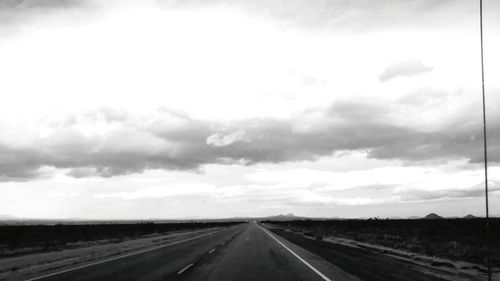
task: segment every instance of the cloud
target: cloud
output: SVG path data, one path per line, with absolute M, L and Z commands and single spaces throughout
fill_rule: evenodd
M 0 144 L 0 181 L 23 181 L 42 176 L 42 172 L 41 170 L 43 163 L 39 160 L 37 151 L 32 149 L 14 148 L 3 145 Z
M 382 73 L 379 77 L 379 81 L 384 82 L 391 80 L 398 77 L 409 77 L 418 75 L 429 72 L 433 70 L 433 68 L 428 66 L 424 65 L 422 61 L 414 60 L 411 61 L 401 62 L 390 65 L 384 69 Z
M 462 189 L 453 188 L 453 189 L 426 190 L 418 189 L 408 189 L 399 191 L 381 198 L 375 196 L 363 197 L 355 196 L 345 197 L 308 192 L 287 201 L 287 204 L 299 206 L 330 206 L 333 204 L 339 206 L 365 206 L 370 205 L 393 204 L 415 202 L 425 202 L 437 200 L 457 200 L 484 197 L 484 185 L 479 185 L 470 188 Z M 500 191 L 498 183 L 495 185 L 494 185 L 489 188 L 489 193 L 495 193 Z M 361 187 L 367 191 L 372 191 L 370 187 Z
M 218 191 L 214 185 L 199 183 L 183 183 L 181 184 L 170 184 L 167 189 L 165 186 L 155 186 L 142 189 L 134 191 L 117 193 L 101 193 L 96 195 L 95 198 L 109 198 L 118 197 L 122 198 L 126 200 L 132 200 L 148 198 L 158 198 L 178 196 L 191 195 L 200 195 L 213 193 Z
M 238 141 L 246 141 L 245 136 L 245 132 L 243 131 L 235 131 L 237 132 L 229 133 L 230 134 L 217 133 L 209 136 L 206 140 L 207 145 L 212 145 L 218 147 L 226 146 L 234 143 Z
M 420 201 L 439 200 L 462 199 L 475 198 L 484 196 L 485 192 L 483 183 L 472 187 L 461 189 L 454 188 L 454 189 L 423 190 L 421 189 L 407 189 L 397 192 L 402 201 L 406 202 L 411 201 Z M 489 192 L 492 193 L 500 191 L 500 182 L 494 182 L 496 181 L 490 183 Z
M 461 188 L 457 187 L 441 189 L 406 188 L 402 188 L 395 186 L 361 186 L 335 192 L 327 192 L 295 187 L 291 186 L 286 189 L 270 192 L 266 190 L 265 195 L 259 196 L 259 192 L 244 196 L 242 200 L 247 200 L 259 202 L 279 203 L 291 206 L 320 207 L 321 206 L 362 206 L 417 203 L 433 201 L 444 201 L 470 199 L 484 197 L 484 186 L 480 184 L 471 187 Z M 500 189 L 499 182 L 491 181 L 489 190 L 490 194 L 497 193 Z M 250 187 L 250 191 L 256 191 Z M 349 194 L 344 192 L 349 190 Z
M 76 9 L 88 8 L 88 7 L 92 6 L 92 1 L 78 0 L 45 0 L 41 1 L 37 0 L 6 0 L 0 2 L 0 28 L 7 27 L 16 26 L 20 24 L 23 24 L 34 19 L 46 17 L 53 15 L 54 12 L 65 12 Z
M 385 28 L 414 27 L 420 30 L 425 27 L 434 27 L 438 24 L 443 24 L 443 18 L 448 19 L 444 24 L 461 21 L 472 16 L 472 4 L 461 1 L 434 1 L 430 0 L 416 1 L 372 1 L 368 0 L 356 1 L 332 0 L 318 0 L 313 2 L 305 0 L 275 1 L 257 0 L 259 1 L 219 0 L 204 1 L 196 0 L 181 1 L 175 0 L 164 0 L 160 3 L 170 6 L 186 8 L 215 7 L 235 8 L 259 17 L 267 17 L 287 25 L 291 25 L 309 29 L 330 29 L 354 31 L 361 31 Z
M 304 200 L 299 200 L 291 203 L 292 205 L 305 206 L 320 206 L 322 205 L 327 206 L 332 204 L 340 206 L 355 206 L 378 205 L 398 202 L 397 201 L 397 198 L 381 198 L 359 197 L 335 197 L 321 196 L 321 197 L 310 199 L 312 198 L 308 198 Z
M 451 24 L 472 17 L 472 4 L 461 1 L 441 1 L 437 3 L 431 0 L 394 2 L 390 1 L 379 1 L 375 2 L 367 0 L 353 2 L 341 0 L 319 0 L 312 3 L 306 0 L 276 1 L 268 1 L 262 0 L 254 1 L 214 0 L 205 1 L 195 0 L 180 1 L 175 0 L 143 1 L 139 0 L 131 1 L 106 1 L 84 0 L 7 0 L 0 3 L 1 24 L 17 24 L 49 15 L 51 12 L 66 11 L 73 9 L 99 8 L 114 9 L 120 5 L 153 5 L 157 8 L 176 9 L 204 9 L 211 8 L 236 9 L 255 17 L 276 21 L 284 25 L 310 29 L 330 29 L 354 31 L 360 31 L 384 28 L 393 28 L 413 26 L 420 29 L 424 27 L 435 27 L 439 24 Z M 494 4 L 489 6 L 490 10 L 498 8 Z M 444 17 L 447 21 L 443 22 Z
M 44 9 L 67 8 L 69 7 L 80 6 L 86 1 L 82 0 L 45 0 L 41 1 L 37 0 L 5 0 L 0 3 L 0 7 L 3 10 L 21 10 Z
M 101 110 L 68 117 L 71 122 L 47 122 L 36 127 L 46 133 L 40 135 L 28 128 L 22 145 L 16 143 L 16 139 L 4 139 L 0 144 L 0 180 L 24 180 L 38 178 L 54 169 L 66 169 L 68 175 L 75 177 L 99 176 L 106 177 L 136 173 L 154 169 L 199 171 L 204 164 L 239 164 L 250 165 L 262 163 L 277 163 L 312 160 L 338 152 L 353 151 L 365 151 L 367 158 L 399 160 L 408 165 L 421 164 L 434 161 L 466 160 L 470 163 L 481 163 L 483 158 L 480 111 L 470 110 L 477 104 L 469 104 L 470 108 L 459 108 L 455 116 L 449 117 L 452 121 L 422 128 L 409 122 L 404 123 L 399 121 L 413 119 L 409 113 L 419 108 L 420 103 L 412 104 L 413 98 L 407 98 L 388 107 L 383 101 L 339 101 L 326 108 L 303 111 L 288 119 L 253 118 L 234 121 L 229 124 L 197 120 L 181 113 L 162 109 L 149 115 L 137 116 L 111 110 Z M 489 116 L 489 140 L 490 162 L 500 162 L 500 133 L 500 112 L 492 94 L 492 112 Z M 423 95 L 419 98 L 438 99 L 436 95 Z M 20 135 L 23 127 L 15 127 Z

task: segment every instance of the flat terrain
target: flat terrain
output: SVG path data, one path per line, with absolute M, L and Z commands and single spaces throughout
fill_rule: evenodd
M 333 243 L 307 238 L 299 234 L 255 223 L 244 223 L 182 236 L 163 244 L 144 249 L 76 265 L 71 265 L 35 274 L 22 278 L 11 278 L 7 276 L 6 280 L 216 280 L 324 280 L 347 281 L 372 280 L 418 280 L 442 281 L 447 280 L 475 280 L 466 276 L 455 275 L 445 272 L 441 275 L 437 274 L 415 264 L 396 257 L 359 248 L 344 246 Z
M 0 257 L 9 257 L 29 254 L 63 250 L 74 248 L 79 248 L 98 244 L 117 243 L 133 239 L 141 238 L 147 236 L 155 236 L 169 234 L 181 231 L 192 231 L 211 228 L 232 226 L 236 222 L 189 222 L 185 221 L 179 222 L 140 222 L 110 221 L 106 222 L 92 221 L 86 222 L 73 222 L 65 223 L 57 222 L 41 224 L 43 222 L 35 222 L 32 224 L 20 222 L 17 224 L 0 224 Z
M 30 280 L 279 280 L 329 280 L 324 279 L 280 244 L 267 232 L 261 227 L 254 223 L 247 223 L 223 229 L 195 239 L 150 251 L 137 254 L 53 275 L 39 276 Z M 316 266 L 338 280 L 354 281 L 358 279 L 332 266 L 325 271 L 322 267 L 330 266 L 321 259 L 311 262 Z
M 492 258 L 492 264 L 500 269 L 500 219 L 496 218 L 490 219 L 491 242 L 487 248 L 486 237 L 485 220 L 481 218 L 467 219 L 367 219 L 307 220 L 283 221 L 267 221 L 271 224 L 289 229 L 295 232 L 301 232 L 310 237 L 328 237 L 343 238 L 366 243 L 410 252 L 424 256 L 430 257 L 434 256 L 455 261 L 462 261 L 484 266 L 486 265 L 487 249 L 489 248 Z
M 419 281 L 430 280 L 434 281 L 443 280 L 485 280 L 486 276 L 484 273 L 479 275 L 475 274 L 469 274 L 455 270 L 449 270 L 448 268 L 432 267 L 426 266 L 412 260 L 401 258 L 390 253 L 387 254 L 380 251 L 375 251 L 366 248 L 349 246 L 327 241 L 321 241 L 304 236 L 300 234 L 279 229 L 273 229 L 273 232 L 293 243 L 300 246 L 334 264 L 346 272 L 351 273 L 363 280 L 383 281 L 386 280 Z M 498 276 L 494 279 L 498 281 Z
M 71 247 L 54 251 L 46 251 L 8 257 L 4 257 L 0 259 L 0 280 L 23 280 L 28 279 L 33 276 L 38 276 L 52 272 L 59 271 L 68 268 L 73 268 L 104 260 L 111 259 L 125 255 L 132 254 L 142 251 L 148 251 L 156 248 L 170 245 L 191 239 L 196 239 L 203 236 L 222 229 L 223 228 L 212 228 L 187 231 L 179 231 L 158 235 L 147 235 L 143 237 L 116 242 L 108 240 L 89 241 L 78 243 L 81 247 Z

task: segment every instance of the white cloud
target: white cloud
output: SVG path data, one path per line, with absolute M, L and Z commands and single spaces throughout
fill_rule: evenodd
M 212 185 L 208 184 L 196 183 L 177 183 L 172 185 L 164 186 L 153 186 L 129 192 L 111 193 L 100 193 L 94 196 L 97 198 L 101 198 L 118 197 L 122 198 L 126 200 L 130 200 L 146 198 L 159 198 L 176 196 L 187 195 L 200 195 L 213 193 L 217 189 Z
M 238 132 L 229 133 L 223 134 L 225 133 L 218 133 L 208 136 L 206 140 L 207 145 L 212 145 L 218 147 L 230 145 L 238 141 L 248 141 L 245 137 L 245 131 L 236 131 Z
M 51 217 L 66 213 L 72 216 L 105 217 L 149 215 L 160 213 L 171 216 L 202 210 L 207 213 L 225 215 L 272 206 L 279 206 L 331 215 L 327 208 L 346 207 L 335 211 L 361 213 L 362 207 L 376 205 L 381 212 L 396 201 L 441 200 L 450 189 L 454 199 L 476 194 L 481 178 L 477 162 L 481 161 L 479 99 L 479 68 L 477 42 L 477 21 L 468 3 L 451 1 L 439 6 L 427 1 L 375 5 L 371 2 L 292 1 L 284 7 L 282 2 L 207 2 L 145 1 L 116 1 L 22 1 L 22 6 L 10 1 L 0 4 L 0 69 L 2 100 L 0 104 L 0 181 L 1 213 Z M 496 130 L 499 56 L 498 22 L 494 16 L 497 5 L 485 13 L 489 23 L 486 33 L 487 89 L 492 131 Z M 491 135 L 492 161 L 498 161 L 498 136 Z M 172 198 L 182 203 L 173 208 L 169 205 Z M 387 68 L 381 79 L 391 83 L 380 83 L 380 72 Z M 415 79 L 398 79 L 414 75 Z M 492 177 L 499 173 L 493 167 Z
M 400 62 L 392 64 L 385 68 L 383 72 L 379 77 L 380 82 L 385 82 L 393 79 L 399 77 L 409 77 L 419 75 L 433 70 L 433 68 L 424 64 L 422 61 L 416 60 L 412 60 L 410 61 Z

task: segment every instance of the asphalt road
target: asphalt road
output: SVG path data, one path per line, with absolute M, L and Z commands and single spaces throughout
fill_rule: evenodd
M 146 252 L 137 254 L 106 262 L 37 279 L 46 281 L 51 280 L 162 280 L 223 280 L 227 281 L 236 280 L 271 280 L 275 281 L 286 280 L 325 280 L 348 281 L 359 280 L 316 256 L 253 223 L 248 223 L 231 227 L 196 239 Z

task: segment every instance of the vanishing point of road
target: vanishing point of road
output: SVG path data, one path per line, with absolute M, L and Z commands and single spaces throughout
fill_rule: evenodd
M 255 223 L 247 223 L 230 227 L 178 243 L 102 262 L 97 262 L 91 265 L 38 277 L 30 280 L 48 281 L 53 280 L 96 280 L 100 281 L 119 280 L 222 280 L 228 281 L 235 280 L 271 280 L 275 281 L 286 280 L 333 280 L 344 281 L 359 280 L 322 259 L 293 244 Z
M 410 281 L 441 281 L 446 280 L 417 269 L 414 264 L 397 258 L 360 248 L 354 248 L 311 239 L 281 230 L 270 230 L 259 224 L 252 222 L 232 226 L 151 248 L 114 257 L 88 264 L 29 279 L 29 281 L 70 281 L 95 280 L 99 281 L 118 280 L 128 281 L 137 280 L 151 281 L 170 280 L 249 281 L 255 280 L 288 281 L 310 280 L 315 281 L 358 281 L 362 280 L 391 281 L 395 280 Z

